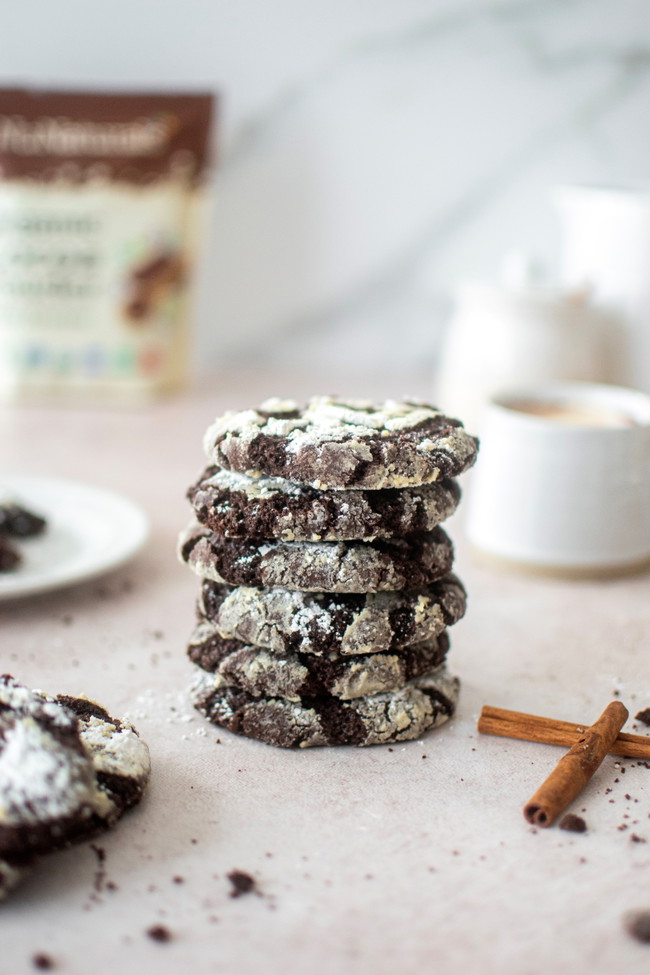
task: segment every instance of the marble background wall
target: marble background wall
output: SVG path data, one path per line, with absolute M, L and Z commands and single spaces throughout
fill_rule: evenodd
M 198 308 L 197 357 L 203 364 L 260 359 L 302 367 L 314 358 L 331 370 L 430 370 L 457 282 L 470 276 L 494 280 L 505 253 L 515 248 L 535 254 L 553 269 L 559 230 L 548 192 L 556 182 L 637 180 L 650 174 L 650 7 L 646 0 L 115 0 L 90 3 L 85 0 L 5 0 L 0 10 L 0 81 L 94 86 L 211 88 L 222 95 L 219 167 Z

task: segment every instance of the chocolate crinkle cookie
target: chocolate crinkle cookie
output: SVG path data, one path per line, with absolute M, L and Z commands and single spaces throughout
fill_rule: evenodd
M 431 530 L 455 511 L 460 499 L 460 489 L 454 480 L 446 480 L 413 488 L 375 490 L 337 490 L 321 491 L 280 478 L 262 477 L 257 478 L 212 467 L 207 469 L 188 493 L 198 521 L 219 534 L 229 537 L 252 537 L 290 541 L 329 541 L 371 539 L 378 537 L 391 537 Z
M 8 572 L 16 569 L 22 564 L 22 555 L 20 550 L 10 539 L 25 539 L 42 534 L 46 527 L 46 520 L 23 506 L 13 501 L 1 501 L 0 506 L 0 572 Z
M 21 505 L 13 501 L 0 503 L 0 535 L 8 535 L 25 538 L 41 534 L 46 528 L 46 519 Z
M 459 578 L 452 574 L 419 589 L 362 594 L 346 594 L 318 592 L 303 592 L 278 588 L 232 587 L 207 580 L 203 581 L 197 606 L 198 621 L 209 624 L 203 631 L 207 640 L 234 639 L 281 652 L 287 651 L 319 655 L 339 654 L 343 656 L 391 651 L 434 638 L 446 627 L 453 625 L 463 617 L 466 609 L 466 592 Z
M 445 722 L 454 712 L 458 694 L 458 680 L 450 676 L 443 665 L 423 676 L 408 682 L 398 690 L 345 701 L 332 697 L 305 697 L 296 702 L 277 697 L 255 696 L 217 675 L 198 670 L 191 693 L 194 706 L 213 723 L 240 735 L 284 748 L 341 745 L 365 746 L 417 739 L 424 732 Z
M 0 572 L 6 572 L 11 571 L 18 567 L 21 561 L 21 555 L 17 548 L 6 538 L 0 535 Z
M 96 835 L 111 827 L 127 809 L 139 801 L 149 779 L 150 765 L 148 748 L 131 725 L 111 717 L 102 707 L 86 699 L 63 696 L 54 697 L 23 687 L 7 674 L 0 678 L 0 899 L 4 896 L 43 855 Z
M 292 401 L 268 400 L 257 409 L 228 412 L 214 421 L 205 433 L 204 448 L 209 461 L 219 467 L 254 476 L 280 477 L 323 490 L 405 488 L 457 476 L 470 467 L 476 459 L 479 441 L 464 431 L 462 423 L 423 403 L 388 400 L 379 405 L 363 400 L 341 401 L 332 396 L 312 397 L 304 409 Z
M 191 524 L 179 540 L 179 555 L 200 577 L 235 585 L 285 588 L 290 590 L 362 593 L 399 590 L 407 586 L 420 587 L 441 578 L 450 571 L 453 559 L 453 548 L 450 539 L 439 526 L 432 531 L 397 538 L 341 542 L 286 542 L 282 541 L 226 538 L 199 524 Z
M 217 674 L 228 684 L 235 685 L 255 696 L 281 697 L 295 702 L 302 698 L 329 695 L 346 700 L 397 690 L 411 679 L 418 677 L 443 663 L 449 648 L 449 638 L 445 632 L 430 640 L 404 648 L 395 653 L 380 653 L 343 657 L 333 654 L 323 658 L 312 654 L 280 653 L 234 640 L 225 640 L 216 635 L 211 622 L 198 623 L 188 648 L 188 657 L 204 670 Z

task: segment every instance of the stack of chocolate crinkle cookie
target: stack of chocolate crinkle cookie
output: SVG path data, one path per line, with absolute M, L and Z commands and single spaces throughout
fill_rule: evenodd
M 388 401 L 382 404 L 314 396 L 303 410 L 292 401 L 268 400 L 258 409 L 227 413 L 208 427 L 203 444 L 211 464 L 188 493 L 196 518 L 180 537 L 180 557 L 202 578 L 197 623 L 187 653 L 198 668 L 192 690 L 194 706 L 217 726 L 278 746 L 369 745 L 414 739 L 453 715 L 459 686 L 444 664 L 449 647 L 447 631 L 465 612 L 466 594 L 460 581 L 451 573 L 454 548 L 440 524 L 455 511 L 461 496 L 455 478 L 474 463 L 479 443 L 457 421 L 422 403 Z

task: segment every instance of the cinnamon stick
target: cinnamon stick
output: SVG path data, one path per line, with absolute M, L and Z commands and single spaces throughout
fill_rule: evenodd
M 610 749 L 629 714 L 627 708 L 619 701 L 612 701 L 595 723 L 585 730 L 583 735 L 566 753 L 552 772 L 524 807 L 524 816 L 530 823 L 544 827 L 550 826 L 588 783 Z
M 577 742 L 584 733 L 587 726 L 583 724 L 529 714 L 485 705 L 481 711 L 477 726 L 480 733 L 529 741 L 569 747 Z M 650 737 L 620 732 L 608 752 L 623 757 L 650 760 Z

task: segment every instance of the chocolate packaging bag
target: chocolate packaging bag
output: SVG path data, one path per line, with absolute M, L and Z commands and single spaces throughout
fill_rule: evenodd
M 187 374 L 189 346 L 189 302 L 211 156 L 211 133 L 215 99 L 209 94 L 122 94 L 17 90 L 0 90 L 0 398 L 96 399 L 112 402 L 136 402 L 182 385 Z

